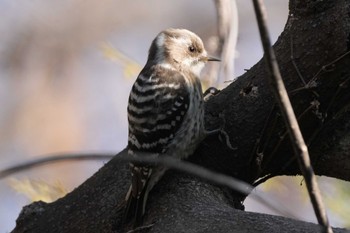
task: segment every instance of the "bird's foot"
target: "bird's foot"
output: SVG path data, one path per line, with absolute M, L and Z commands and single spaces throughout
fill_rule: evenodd
M 205 102 L 207 101 L 213 96 L 217 95 L 217 94 L 221 91 L 214 87 L 210 87 L 203 93 L 203 97 Z

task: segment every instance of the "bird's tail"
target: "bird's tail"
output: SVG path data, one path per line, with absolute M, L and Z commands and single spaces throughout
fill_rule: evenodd
M 133 221 L 133 228 L 135 228 L 141 226 L 143 222 L 143 218 L 147 195 L 145 195 L 145 193 L 146 189 L 143 189 L 139 196 L 134 196 L 131 190 L 132 190 L 132 185 L 131 185 L 126 197 L 126 204 L 123 217 L 123 225 L 124 225 L 132 221 Z

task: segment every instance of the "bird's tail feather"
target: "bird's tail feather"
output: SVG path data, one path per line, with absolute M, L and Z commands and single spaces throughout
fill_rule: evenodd
M 123 218 L 123 225 L 124 225 L 132 221 L 133 221 L 133 227 L 135 228 L 141 226 L 143 222 L 144 209 L 145 207 L 147 195 L 145 195 L 145 193 L 146 189 L 143 189 L 139 196 L 136 197 L 129 191 L 126 198 L 126 204 L 124 213 Z

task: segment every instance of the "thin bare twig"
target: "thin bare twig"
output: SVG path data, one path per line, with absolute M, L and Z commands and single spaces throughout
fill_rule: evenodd
M 345 57 L 350 54 L 350 51 L 347 51 L 347 52 L 337 58 L 331 62 L 323 66 L 322 67 L 314 76 L 308 83 L 309 84 L 315 81 L 316 79 L 321 73 L 323 71 L 327 72 L 329 68 L 330 67 L 334 66 L 334 64 Z
M 324 205 L 320 193 L 314 172 L 310 160 L 308 150 L 302 135 L 295 115 L 281 76 L 274 51 L 271 45 L 270 39 L 267 27 L 266 16 L 266 10 L 262 0 L 253 0 L 254 7 L 259 29 L 260 34 L 264 51 L 264 56 L 269 74 L 267 77 L 274 95 L 278 103 L 285 121 L 290 136 L 294 151 L 297 157 L 301 171 L 304 177 L 311 201 L 319 224 L 324 226 L 324 231 L 328 233 L 334 232 L 330 226 Z
M 316 81 L 319 75 L 323 72 L 329 72 L 334 67 L 337 62 L 342 60 L 344 58 L 350 54 L 350 51 L 348 51 L 346 52 L 327 64 L 322 66 L 312 78 L 304 86 L 300 87 L 289 92 L 289 94 L 290 94 L 304 90 L 308 90 L 312 88 L 317 86 L 317 85 Z M 294 67 L 297 72 L 299 77 L 302 79 L 303 79 L 302 75 L 296 63 L 295 63 L 293 55 L 291 55 L 292 62 Z M 319 95 L 315 92 L 313 93 L 317 96 Z M 293 50 L 291 47 L 291 51 L 293 54 Z M 305 83 L 304 81 L 301 82 Z
M 304 88 L 307 84 L 304 79 L 294 59 L 294 50 L 293 39 L 293 35 L 291 35 L 291 40 L 290 38 L 291 44 L 291 49 L 290 47 L 291 51 L 291 61 L 297 73 L 299 78 L 303 84 Z
M 134 158 L 134 161 L 131 162 L 142 162 L 160 164 L 170 168 L 185 172 L 189 174 L 194 175 L 201 178 L 213 183 L 217 185 L 225 186 L 233 190 L 241 193 L 246 195 L 250 195 L 254 199 L 265 205 L 275 211 L 285 216 L 296 218 L 285 206 L 281 206 L 281 204 L 278 204 L 274 198 L 274 200 L 262 194 L 253 191 L 254 187 L 247 183 L 232 177 L 220 173 L 214 172 L 210 170 L 195 164 L 188 162 L 179 160 L 172 157 L 165 157 L 151 158 L 146 156 L 142 156 L 142 158 Z M 129 158 L 126 159 L 129 160 Z
M 64 154 L 58 155 L 46 156 L 43 158 L 38 159 L 16 165 L 3 170 L 0 170 L 0 180 L 15 173 L 36 167 L 45 165 L 51 163 L 67 161 L 78 160 L 108 160 L 112 158 L 116 155 L 114 154 L 99 154 L 96 153 L 92 154 L 69 154 L 71 155 Z

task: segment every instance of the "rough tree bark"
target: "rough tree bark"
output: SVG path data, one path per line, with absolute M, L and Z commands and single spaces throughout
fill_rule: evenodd
M 288 90 L 305 139 L 309 146 L 312 161 L 316 174 L 350 181 L 350 55 L 341 56 L 350 51 L 350 0 L 291 0 L 289 17 L 284 30 L 274 46 L 285 83 Z M 299 171 L 282 119 L 275 104 L 265 78 L 266 72 L 263 59 L 218 95 L 210 99 L 207 105 L 207 121 L 209 125 L 221 115 L 225 117 L 225 129 L 235 150 L 228 149 L 220 136 L 212 136 L 206 139 L 191 158 L 191 161 L 209 168 L 241 179 L 252 184 L 260 178 L 281 175 L 297 175 Z M 320 232 L 317 225 L 287 218 L 247 212 L 235 209 L 244 198 L 223 188 L 208 183 L 194 177 L 170 170 L 151 193 L 144 224 L 155 224 L 146 232 Z M 92 177 L 72 192 L 53 203 L 36 202 L 24 208 L 19 217 L 14 232 L 120 232 L 120 221 L 121 213 L 117 207 L 124 199 L 130 180 L 127 165 L 113 158 Z M 342 228 L 334 232 L 346 232 Z

